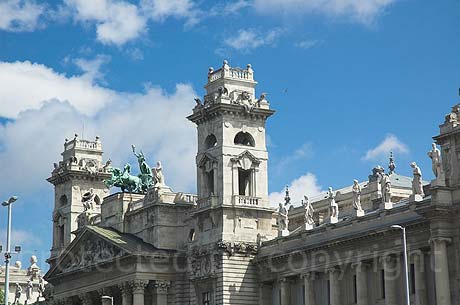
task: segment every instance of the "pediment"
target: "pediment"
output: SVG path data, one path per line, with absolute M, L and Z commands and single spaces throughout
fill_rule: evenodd
M 217 159 L 208 153 L 204 153 L 203 155 L 198 162 L 198 167 L 203 168 L 208 168 L 212 167 L 213 164 L 217 163 Z
M 261 162 L 259 158 L 255 157 L 250 151 L 247 150 L 232 159 L 231 158 L 232 162 L 238 163 L 239 166 L 244 169 L 249 169 L 249 168 L 258 166 Z

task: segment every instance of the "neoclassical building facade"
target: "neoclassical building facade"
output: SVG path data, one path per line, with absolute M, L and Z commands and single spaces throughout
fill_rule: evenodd
M 398 175 L 391 157 L 388 170 L 380 167 L 373 168 L 368 180 L 337 190 L 331 190 L 313 198 L 305 198 L 302 206 L 291 206 L 288 189 L 285 200 L 277 210 L 270 205 L 268 197 L 266 122 L 274 113 L 264 93 L 256 95 L 254 73 L 250 64 L 244 69 L 231 67 L 225 60 L 220 69 L 209 69 L 204 99 L 196 98 L 196 105 L 187 119 L 197 125 L 198 152 L 196 156 L 197 194 L 175 192 L 168 186 L 160 164 L 151 171 L 142 167 L 146 163 L 144 156 L 137 155 L 142 175 L 134 176 L 126 165 L 123 170 L 112 167 L 110 161 L 103 163 L 101 139 L 90 141 L 77 137 L 65 141 L 62 161 L 56 163 L 49 181 L 55 186 L 55 207 L 53 213 L 53 242 L 46 280 L 52 285 L 48 302 L 52 304 L 101 304 L 101 296 L 112 296 L 115 305 L 221 305 L 225 304 L 260 305 L 397 305 L 405 303 L 403 248 L 400 229 L 390 227 L 400 224 L 407 232 L 410 304 L 460 305 L 460 225 L 459 221 L 460 191 L 460 106 L 455 106 L 440 127 L 440 133 L 434 139 L 441 149 L 434 145 L 430 154 L 436 179 L 430 182 L 422 180 L 418 166 L 414 164 L 414 177 Z M 137 191 L 110 193 L 107 184 L 108 179 Z M 152 183 L 144 190 L 141 186 L 152 177 Z

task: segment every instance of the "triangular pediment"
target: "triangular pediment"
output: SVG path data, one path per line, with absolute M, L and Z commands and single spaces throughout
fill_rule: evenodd
M 217 159 L 208 153 L 204 153 L 197 163 L 200 168 L 204 167 L 210 164 L 218 162 L 217 161 Z
M 108 263 L 127 255 L 152 253 L 156 248 L 149 244 L 147 244 L 138 238 L 130 234 L 121 233 L 113 229 L 94 226 L 86 226 L 83 230 L 72 242 L 60 256 L 55 266 L 48 272 L 47 277 L 48 278 L 63 274 L 85 269 L 91 268 L 97 265 Z
M 246 150 L 237 156 L 231 159 L 233 162 L 237 162 L 242 168 L 247 169 L 248 169 L 254 166 L 258 166 L 261 162 L 260 159 L 253 155 L 250 151 Z

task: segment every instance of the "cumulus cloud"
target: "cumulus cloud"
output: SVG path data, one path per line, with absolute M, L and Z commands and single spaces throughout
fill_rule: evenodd
M 16 118 L 20 112 L 29 109 L 37 109 L 46 101 L 52 99 L 57 99 L 63 101 L 67 100 L 72 101 L 72 105 L 80 112 L 87 115 L 93 115 L 108 103 L 120 100 L 123 98 L 121 94 L 95 84 L 91 74 L 85 73 L 81 75 L 71 76 L 67 76 L 56 72 L 52 69 L 41 64 L 33 63 L 28 61 L 18 62 L 0 62 L 0 93 L 0 117 Z
M 387 8 L 397 0 L 367 0 L 363 1 L 351 0 L 254 0 L 254 6 L 256 10 L 262 13 L 274 14 L 278 14 L 282 13 L 287 14 L 319 14 L 334 18 L 340 17 L 349 19 L 364 24 L 371 24 L 375 21 L 377 17 L 384 13 Z
M 39 19 L 45 12 L 45 6 L 37 3 L 36 1 L 28 0 L 5 0 L 0 3 L 0 29 L 2 30 L 18 32 L 25 31 L 32 31 L 36 29 L 38 25 Z
M 370 149 L 366 153 L 362 158 L 363 160 L 370 161 L 378 161 L 387 159 L 391 151 L 396 153 L 403 154 L 409 154 L 409 149 L 406 144 L 400 141 L 395 135 L 389 134 L 385 138 L 381 143 L 374 148 Z
M 273 45 L 281 35 L 284 30 L 277 28 L 266 32 L 262 32 L 258 30 L 254 29 L 240 29 L 237 34 L 237 35 L 229 37 L 224 40 L 224 44 L 229 47 L 242 52 L 248 52 L 254 49 L 264 46 Z
M 321 193 L 322 188 L 318 183 L 317 179 L 315 175 L 311 173 L 307 173 L 290 182 L 288 185 L 290 193 L 291 201 L 294 205 L 300 203 L 304 195 L 306 195 L 310 198 Z M 277 192 L 273 192 L 269 194 L 269 201 L 272 206 L 278 206 L 279 202 L 284 202 L 285 193 L 285 189 L 280 190 L 282 191 Z
M 93 1 L 81 0 L 65 0 L 67 7 L 71 10 L 76 21 L 94 23 L 96 27 L 97 39 L 104 44 L 122 45 L 129 41 L 136 39 L 146 30 L 146 19 L 142 14 L 137 6 L 127 1 L 105 0 L 97 0 Z
M 0 90 L 1 117 L 6 113 L 15 118 L 0 126 L 0 164 L 3 174 L 9 178 L 3 182 L 2 189 L 12 191 L 24 189 L 30 194 L 41 191 L 48 183 L 44 181 L 50 174 L 53 162 L 59 161 L 65 138 L 70 138 L 75 132 L 80 133 L 83 123 L 85 127 L 85 137 L 99 135 L 103 143 L 106 159 L 110 157 L 113 161 L 114 166 L 121 166 L 132 158 L 131 144 L 135 144 L 146 155 L 151 166 L 159 159 L 163 162 L 167 184 L 179 191 L 190 191 L 195 189 L 195 178 L 194 155 L 196 151 L 195 128 L 184 118 L 191 112 L 196 94 L 190 85 L 179 83 L 173 93 L 168 93 L 157 87 L 147 87 L 144 92 L 129 93 L 114 91 L 91 83 L 84 79 L 84 75 L 68 76 L 62 75 L 45 66 L 26 62 L 18 62 L 8 65 L 0 64 L 0 76 L 12 69 L 10 65 L 16 65 L 16 78 L 1 78 L 3 84 Z M 26 96 L 23 91 L 37 100 L 29 98 L 29 104 L 18 108 L 7 102 L 11 100 L 18 101 Z M 46 86 L 47 95 L 35 94 L 42 83 Z M 36 75 L 42 71 L 45 82 Z M 15 87 L 16 90 L 4 91 L 9 87 Z M 84 85 L 74 86 L 76 80 Z M 102 91 L 108 99 L 100 97 Z M 86 102 L 82 104 L 82 97 Z
M 194 2 L 190 0 L 142 0 L 140 4 L 144 13 L 155 21 L 162 21 L 169 17 L 182 18 L 186 19 L 188 25 L 192 25 L 197 23 L 199 18 L 200 13 L 196 6 Z
M 309 49 L 317 45 L 318 43 L 318 41 L 316 40 L 312 40 L 307 39 L 299 41 L 295 43 L 294 42 L 294 46 L 301 49 Z

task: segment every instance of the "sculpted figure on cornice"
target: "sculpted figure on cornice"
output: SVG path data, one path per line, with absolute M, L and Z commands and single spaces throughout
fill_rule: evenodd
M 423 196 L 424 194 L 423 189 L 422 178 L 422 174 L 421 170 L 416 163 L 417 162 L 413 162 L 409 165 L 412 167 L 413 171 L 412 191 L 412 194 L 415 195 L 419 195 Z
M 381 182 L 382 201 L 383 203 L 387 203 L 391 202 L 391 182 L 389 176 L 383 172 Z
M 436 147 L 436 143 L 432 143 L 432 150 L 428 152 L 428 155 L 432 161 L 432 169 L 433 173 L 436 178 L 439 178 L 442 172 L 442 165 L 441 154 L 440 150 Z

